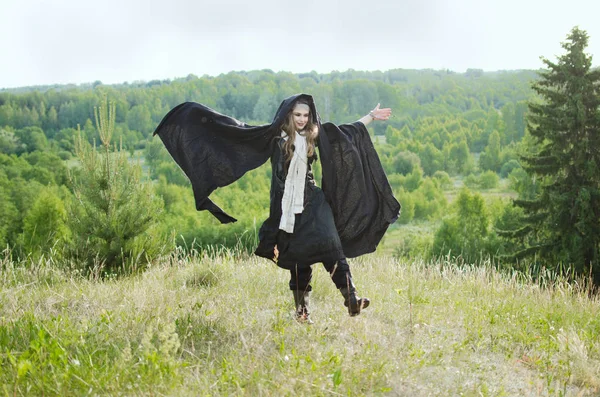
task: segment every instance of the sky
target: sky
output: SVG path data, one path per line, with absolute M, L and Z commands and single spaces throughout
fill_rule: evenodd
M 311 72 L 328 73 L 334 70 L 447 69 L 460 73 L 471 67 L 488 71 L 543 68 L 540 56 L 553 60 L 564 52 L 560 45 L 575 25 L 586 31 L 590 37 L 587 53 L 593 56 L 593 66 L 600 66 L 600 1 L 596 0 L 343 0 L 221 0 L 215 1 L 191 0 L 0 0 L 0 89 L 36 85 L 102 82 L 107 84 L 180 78 L 190 74 L 215 76 L 232 71 L 266 69 L 296 73 Z

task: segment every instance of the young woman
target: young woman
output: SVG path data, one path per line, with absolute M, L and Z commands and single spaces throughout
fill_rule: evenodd
M 272 176 L 269 217 L 263 224 L 259 233 L 259 244 L 254 254 L 276 261 L 277 265 L 290 271 L 290 284 L 296 306 L 296 319 L 310 323 L 308 304 L 313 264 L 321 261 L 344 298 L 344 303 L 351 317 L 357 315 L 370 304 L 369 299 L 358 297 L 346 258 L 374 251 L 386 229 L 399 215 L 400 205 L 394 198 L 365 126 L 374 120 L 388 120 L 392 111 L 378 106 L 355 123 L 337 126 L 330 123 L 321 124 L 312 96 L 301 94 L 288 98 L 282 102 L 271 124 L 253 127 L 218 113 L 200 104 L 188 102 L 180 105 L 167 114 L 155 132 L 160 136 L 171 154 L 192 182 L 198 210 L 208 210 L 224 223 L 235 221 L 207 197 L 218 187 L 232 183 L 249 170 L 258 167 L 270 157 L 273 171 Z M 317 146 L 321 159 L 324 189 L 317 187 L 310 167 L 317 158 L 316 152 Z

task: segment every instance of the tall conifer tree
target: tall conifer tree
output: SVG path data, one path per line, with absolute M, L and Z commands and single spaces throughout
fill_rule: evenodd
M 600 70 L 591 68 L 593 59 L 584 51 L 588 43 L 588 34 L 575 26 L 562 46 L 566 51 L 555 64 L 546 58 L 541 59 L 548 68 L 540 72 L 540 78 L 532 86 L 542 100 L 529 102 L 528 127 L 535 143 L 529 154 L 522 156 L 524 169 L 540 184 L 540 192 L 534 200 L 515 200 L 515 204 L 524 210 L 524 227 L 510 234 L 523 243 L 522 250 L 514 256 L 521 258 L 536 255 L 548 267 L 571 266 L 580 274 L 592 273 L 595 285 L 600 285 L 600 105 Z

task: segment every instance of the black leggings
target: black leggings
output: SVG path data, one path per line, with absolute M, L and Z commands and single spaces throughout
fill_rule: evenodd
M 323 262 L 323 265 L 330 275 L 332 280 L 338 289 L 352 285 L 351 272 L 348 264 L 345 258 L 344 258 L 336 262 Z M 311 291 L 312 289 L 310 283 L 312 276 L 312 266 L 295 266 L 294 268 L 290 269 L 291 277 L 289 284 L 291 290 Z

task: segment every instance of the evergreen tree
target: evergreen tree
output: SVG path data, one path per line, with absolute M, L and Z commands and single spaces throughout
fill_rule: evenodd
M 600 235 L 600 154 L 597 150 L 600 144 L 600 70 L 591 70 L 592 60 L 584 51 L 588 43 L 588 34 L 575 26 L 561 46 L 567 51 L 555 63 L 545 58 L 541 58 L 548 68 L 540 73 L 541 78 L 532 85 L 543 101 L 529 103 L 528 128 L 535 143 L 531 153 L 522 156 L 524 170 L 541 183 L 540 193 L 530 200 L 522 199 L 516 200 L 515 204 L 524 210 L 523 227 L 505 234 L 518 240 L 523 247 L 513 258 L 522 258 L 534 255 L 543 260 L 546 267 L 571 266 L 580 274 L 593 273 L 595 285 L 600 285 L 600 259 L 599 255 Z
M 130 271 L 137 266 L 152 259 L 162 247 L 162 240 L 151 234 L 162 209 L 162 203 L 154 194 L 150 182 L 141 182 L 141 167 L 128 161 L 126 151 L 111 145 L 111 139 L 114 132 L 115 120 L 115 105 L 111 104 L 110 109 L 105 104 L 96 109 L 96 123 L 102 145 L 98 151 L 79 135 L 75 153 L 82 164 L 73 180 L 73 187 L 75 198 L 73 205 L 69 208 L 71 225 L 74 235 L 74 254 L 81 259 L 89 266 L 95 266 L 99 261 L 106 271 Z

